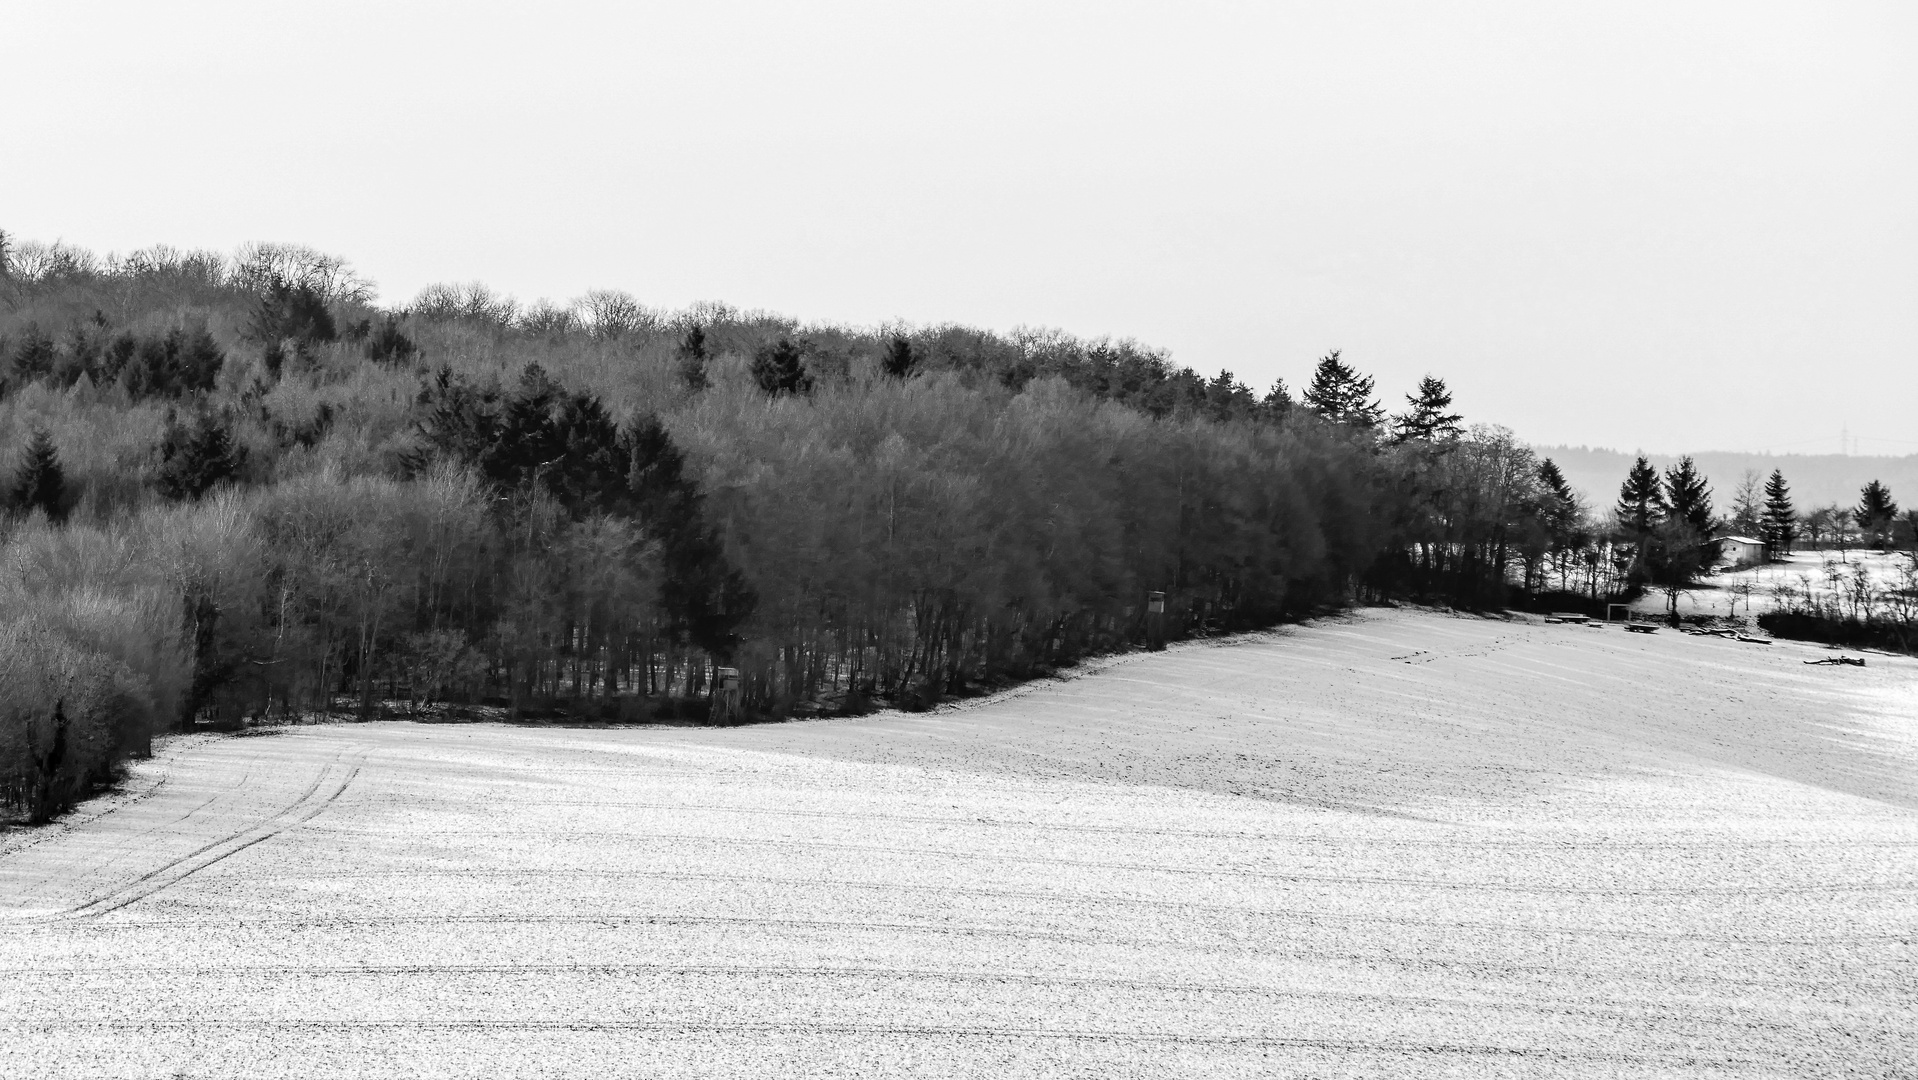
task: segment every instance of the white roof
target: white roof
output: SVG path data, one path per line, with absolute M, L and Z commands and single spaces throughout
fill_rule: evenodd
M 1717 540 L 1724 541 L 1730 541 L 1747 544 L 1758 545 L 1762 546 L 1764 541 L 1750 537 L 1731 535 L 1718 537 Z

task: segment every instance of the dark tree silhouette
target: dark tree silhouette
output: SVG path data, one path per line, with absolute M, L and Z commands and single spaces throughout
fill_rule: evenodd
M 1780 470 L 1775 469 L 1766 482 L 1761 524 L 1769 556 L 1776 559 L 1789 551 L 1796 536 L 1797 520 L 1788 485 Z
M 813 380 L 805 367 L 800 349 L 787 338 L 782 337 L 777 342 L 756 350 L 752 364 L 752 373 L 763 390 L 774 396 L 789 394 L 802 395 L 810 392 Z
M 1898 506 L 1887 487 L 1878 480 L 1874 479 L 1861 489 L 1861 500 L 1851 514 L 1860 531 L 1862 543 L 1887 549 L 1892 541 L 1893 523 L 1898 513 Z
M 1250 415 L 1256 408 L 1258 404 L 1250 389 L 1236 379 L 1232 372 L 1222 369 L 1219 374 L 1206 384 L 1206 410 L 1212 419 L 1222 422 Z
M 235 442 L 229 420 L 203 411 L 185 423 L 170 413 L 160 449 L 162 461 L 157 480 L 158 489 L 165 497 L 176 500 L 197 500 L 217 486 L 237 478 L 245 463 L 245 450 Z
M 677 350 L 678 370 L 682 382 L 690 391 L 699 392 L 709 387 L 710 381 L 706 370 L 709 357 L 707 348 L 705 331 L 699 325 L 694 325 L 683 338 Z
M 882 364 L 885 374 L 893 378 L 902 379 L 908 378 L 915 373 L 918 365 L 918 358 L 915 353 L 911 342 L 904 334 L 895 334 L 889 339 Z
M 1656 472 L 1644 456 L 1639 456 L 1636 460 L 1621 488 L 1620 495 L 1615 508 L 1622 528 L 1636 539 L 1647 535 L 1665 511 L 1665 498 Z
M 1275 380 L 1271 388 L 1259 403 L 1261 416 L 1272 421 L 1282 421 L 1289 415 L 1294 405 L 1289 389 L 1282 378 Z
M 1326 421 L 1368 429 L 1377 427 L 1385 410 L 1376 400 L 1371 400 L 1375 383 L 1371 376 L 1361 376 L 1341 359 L 1340 351 L 1335 349 L 1319 361 L 1311 383 L 1302 395 L 1302 404 Z
M 1709 541 L 1715 522 L 1710 487 L 1690 456 L 1686 456 L 1667 470 L 1664 476 L 1667 522 L 1683 524 L 1683 531 L 1665 529 L 1666 545 L 1684 543 L 1689 551 L 1667 551 L 1666 556 L 1674 574 L 1680 572 L 1688 552 L 1693 574 L 1707 568 L 1715 561 L 1716 551 Z
M 42 331 L 37 324 L 29 323 L 21 332 L 21 338 L 12 348 L 9 363 L 13 377 L 23 383 L 46 376 L 52 372 L 56 357 L 55 339 Z
M 19 465 L 14 474 L 11 495 L 13 506 L 22 513 L 39 509 L 52 521 L 64 519 L 66 490 L 64 475 L 50 434 L 44 429 L 36 429 L 22 455 Z
M 1627 573 L 1631 580 L 1642 583 L 1647 573 L 1647 559 L 1653 532 L 1667 508 L 1657 472 L 1641 455 L 1636 460 L 1621 488 L 1618 500 L 1614 508 L 1622 540 L 1631 548 Z
M 1454 398 L 1441 379 L 1428 375 L 1421 380 L 1416 395 L 1407 395 L 1408 410 L 1393 419 L 1393 437 L 1395 442 L 1416 441 L 1449 441 L 1462 437 L 1461 415 L 1448 412 Z
M 331 342 L 338 338 L 338 329 L 321 292 L 308 283 L 294 283 L 276 274 L 267 279 L 255 307 L 248 333 L 257 341 L 271 343 L 289 339 L 304 343 Z
M 205 326 L 189 329 L 176 328 L 161 336 L 139 339 L 123 337 L 108 348 L 109 357 L 124 356 L 124 363 L 108 363 L 117 369 L 122 385 L 132 398 L 173 397 L 205 393 L 213 388 L 225 358 L 224 353 Z
M 403 364 L 412 360 L 418 352 L 417 343 L 400 329 L 398 316 L 388 314 L 376 327 L 368 327 L 363 352 L 368 359 L 381 363 Z

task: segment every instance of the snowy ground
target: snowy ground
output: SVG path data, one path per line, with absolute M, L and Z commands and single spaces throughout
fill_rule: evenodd
M 89 805 L 62 827 L 0 839 L 0 1075 L 25 1077 L 538 1076 L 1910 1076 L 1918 1043 L 1918 660 L 1872 657 L 1868 668 L 1804 666 L 1821 649 L 1376 611 L 1281 633 L 1121 659 L 1086 674 L 945 712 L 722 730 L 346 725 L 170 742 L 121 795 Z
M 1678 603 L 1680 615 L 1755 616 L 1776 607 L 1780 585 L 1802 594 L 1807 588 L 1815 595 L 1828 598 L 1849 588 L 1855 570 L 1862 567 L 1875 589 L 1891 588 L 1903 581 L 1903 571 L 1912 564 L 1910 554 L 1834 549 L 1825 551 L 1804 551 L 1787 554 L 1782 560 L 1736 570 L 1724 570 L 1704 578 L 1696 588 L 1680 596 Z M 1665 594 L 1653 591 L 1632 605 L 1635 611 L 1662 615 L 1667 611 Z

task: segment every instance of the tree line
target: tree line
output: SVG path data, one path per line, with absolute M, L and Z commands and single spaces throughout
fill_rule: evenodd
M 382 309 L 345 261 L 299 247 L 255 245 L 233 256 L 159 249 L 104 260 L 76 248 L 0 242 L 0 462 L 9 466 L 0 612 L 0 802 L 41 817 L 74 800 L 167 725 L 347 712 L 368 716 L 490 703 L 515 713 L 627 719 L 705 715 L 719 668 L 738 671 L 742 714 L 769 717 L 916 707 L 1039 674 L 1096 653 L 1263 625 L 1351 602 L 1406 599 L 1470 606 L 1598 604 L 1636 586 L 1660 551 L 1583 506 L 1556 469 L 1499 427 L 1466 424 L 1443 380 L 1429 375 L 1393 409 L 1337 350 L 1319 359 L 1296 394 L 1282 381 L 1257 393 L 1226 370 L 1207 378 L 1136 342 L 954 326 L 839 328 L 709 303 L 670 313 L 603 291 L 568 305 L 520 305 L 477 285 L 433 286 L 403 308 Z

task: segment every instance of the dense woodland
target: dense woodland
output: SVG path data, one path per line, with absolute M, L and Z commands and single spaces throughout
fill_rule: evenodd
M 233 255 L 156 249 L 105 260 L 73 247 L 0 240 L 0 464 L 7 482 L 0 590 L 0 803 L 42 817 L 69 803 L 169 726 L 352 711 L 365 716 L 491 703 L 519 716 L 705 717 L 719 666 L 740 672 L 742 717 L 914 708 L 1051 670 L 1091 654 L 1252 627 L 1356 601 L 1417 600 L 1470 607 L 1587 605 L 1696 577 L 1714 517 L 1703 477 L 1633 473 L 1619 506 L 1601 516 L 1579 503 L 1556 470 L 1499 427 L 1467 426 L 1436 376 L 1389 400 L 1335 351 L 1309 365 L 1297 396 L 1283 382 L 1257 393 L 1226 371 L 1206 378 L 1135 342 L 953 326 L 848 328 L 710 304 L 668 313 L 613 292 L 525 308 L 478 285 L 431 287 L 404 308 L 381 307 L 345 261 L 293 246 L 254 245 Z

